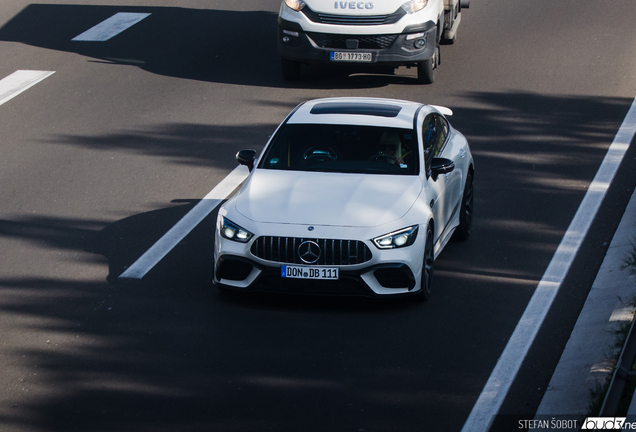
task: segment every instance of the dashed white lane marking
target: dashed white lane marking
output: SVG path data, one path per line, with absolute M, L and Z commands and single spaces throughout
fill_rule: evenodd
M 72 39 L 74 41 L 106 41 L 122 32 L 149 16 L 151 13 L 130 13 L 120 12 L 107 19 Z
M 149 249 L 134 263 L 118 277 L 121 279 L 140 279 L 158 263 L 164 257 L 191 231 L 240 185 L 246 178 L 249 173 L 248 169 L 243 166 L 238 166 L 214 188 L 191 210 L 160 239 Z
M 1 105 L 38 83 L 54 73 L 56 72 L 53 71 L 18 70 L 0 81 L 0 105 Z
M 488 431 L 506 396 L 558 292 L 612 182 L 622 160 L 636 133 L 636 99 L 635 99 L 584 198 L 528 305 L 463 427 L 462 432 L 475 432 Z

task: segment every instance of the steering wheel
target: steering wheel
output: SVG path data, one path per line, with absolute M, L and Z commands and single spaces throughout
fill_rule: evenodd
M 396 164 L 398 163 L 398 159 L 392 155 L 380 153 L 376 153 L 378 154 L 373 155 L 368 159 L 366 160 L 371 161 L 378 161 L 385 160 L 392 163 Z
M 307 160 L 315 158 L 320 158 L 323 162 L 327 159 L 335 160 L 337 159 L 337 155 L 334 150 L 330 148 L 327 150 L 320 150 L 312 147 L 306 151 L 303 156 L 304 159 Z

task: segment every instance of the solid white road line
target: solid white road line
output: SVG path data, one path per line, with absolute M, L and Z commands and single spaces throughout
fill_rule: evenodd
M 171 250 L 224 200 L 244 181 L 249 173 L 248 169 L 243 166 L 238 166 L 213 189 L 191 210 L 160 239 L 149 249 L 133 264 L 118 277 L 121 279 L 140 279 L 158 263 Z
M 134 25 L 150 15 L 150 13 L 128 13 L 122 12 L 116 14 L 72 39 L 72 41 L 106 41 Z
M 0 105 L 1 105 L 43 80 L 54 73 L 54 71 L 44 71 L 22 70 L 18 70 L 0 81 Z
M 601 204 L 627 150 L 636 133 L 636 99 L 635 99 L 584 198 L 528 305 L 463 427 L 462 432 L 475 432 L 488 431 L 504 400 L 548 312 L 595 217 Z

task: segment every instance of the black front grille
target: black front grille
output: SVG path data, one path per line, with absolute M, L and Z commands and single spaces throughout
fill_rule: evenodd
M 320 265 L 335 265 L 339 266 L 360 264 L 369 261 L 372 257 L 371 251 L 364 242 L 353 240 L 323 239 L 299 238 L 268 236 L 264 236 L 256 239 L 251 248 L 251 253 L 257 257 L 269 261 L 280 263 L 306 265 L 300 258 L 298 251 L 299 246 L 306 241 L 312 241 L 316 243 L 320 246 L 321 252 L 318 261 L 311 264 Z
M 390 47 L 395 41 L 398 35 L 346 35 L 336 34 L 314 33 L 308 33 L 308 35 L 319 48 L 342 49 L 347 49 L 347 40 L 358 40 L 358 49 L 385 49 Z
M 394 13 L 387 15 L 366 15 L 358 16 L 318 13 L 306 7 L 302 9 L 302 13 L 310 20 L 317 23 L 337 25 L 357 25 L 361 26 L 366 25 L 384 25 L 393 24 L 400 20 L 406 13 L 401 7 Z

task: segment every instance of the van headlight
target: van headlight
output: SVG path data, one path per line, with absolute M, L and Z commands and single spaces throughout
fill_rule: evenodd
M 295 11 L 300 11 L 301 9 L 305 7 L 305 2 L 302 0 L 285 0 L 285 4 L 291 9 Z
M 408 227 L 373 239 L 374 244 L 380 249 L 390 249 L 404 247 L 412 245 L 416 240 L 418 229 L 418 225 Z
M 220 225 L 220 233 L 222 237 L 231 240 L 243 243 L 247 243 L 253 236 L 253 234 L 247 230 L 234 223 L 225 217 L 222 217 Z
M 404 9 L 407 13 L 412 14 L 421 10 L 427 6 L 428 0 L 412 0 L 400 6 Z M 291 0 L 286 0 L 287 3 Z

